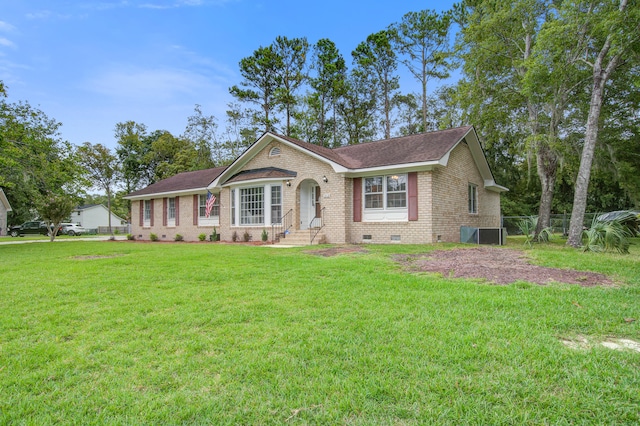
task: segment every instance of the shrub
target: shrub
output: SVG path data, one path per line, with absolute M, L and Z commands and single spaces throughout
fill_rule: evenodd
M 629 254 L 629 239 L 633 234 L 625 224 L 618 220 L 604 221 L 600 220 L 596 217 L 592 222 L 591 227 L 587 230 L 583 231 L 583 235 L 586 239 L 586 243 L 583 248 L 583 251 L 601 252 L 614 251 L 625 254 Z
M 232 235 L 232 241 L 235 242 L 238 240 L 238 235 L 236 231 L 234 231 Z
M 211 242 L 212 241 L 217 241 L 219 239 L 218 236 L 216 228 L 214 226 L 213 231 L 210 237 Z
M 267 229 L 263 229 L 261 236 L 261 238 L 262 242 L 266 242 L 268 239 L 268 234 L 266 230 Z
M 531 248 L 532 246 L 532 242 L 536 240 L 535 235 L 535 231 L 537 227 L 538 221 L 538 216 L 531 216 L 518 222 L 518 227 L 519 229 L 525 237 L 525 241 L 524 244 Z M 549 242 L 553 237 L 552 230 L 549 226 L 541 230 L 537 237 L 537 242 Z
M 252 237 L 251 234 L 248 233 L 248 231 L 245 231 L 243 235 L 243 240 L 244 242 L 248 242 L 250 241 Z
M 126 234 L 127 241 L 128 240 L 135 240 L 135 236 L 129 233 L 130 234 Z
M 153 241 L 158 241 L 158 237 L 157 234 L 153 233 L 151 233 L 150 236 L 150 240 Z
M 176 234 L 174 238 L 174 241 L 183 241 L 183 236 L 180 234 Z
M 206 239 L 206 234 L 204 233 L 200 233 L 198 236 L 199 241 L 205 241 Z

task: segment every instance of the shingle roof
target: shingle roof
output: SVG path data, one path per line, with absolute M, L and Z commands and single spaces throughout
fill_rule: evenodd
M 170 192 L 205 188 L 224 171 L 227 167 L 217 167 L 215 168 L 181 173 L 157 182 L 137 191 L 128 194 L 128 197 L 140 196 L 144 195 L 153 194 L 170 193 Z
M 457 144 L 472 127 L 467 126 L 446 130 L 399 137 L 337 148 L 332 151 L 337 154 L 353 169 L 426 162 L 439 160 Z
M 463 137 L 468 133 L 472 126 L 465 126 L 456 128 L 369 142 L 331 149 L 305 142 L 286 136 L 279 135 L 277 136 L 338 164 L 351 169 L 355 169 L 435 161 L 440 159 Z
M 254 169 L 242 171 L 233 176 L 225 182 L 228 183 L 257 179 L 272 178 L 294 178 L 297 176 L 297 172 L 292 171 L 273 167 L 266 168 Z
M 327 159 L 343 166 L 349 167 L 344 158 L 337 154 L 334 150 L 318 145 L 307 142 L 302 141 L 294 138 L 282 135 L 276 135 L 280 138 L 288 141 L 294 144 L 299 146 L 304 149 Z
M 466 126 L 451 129 L 393 138 L 384 140 L 369 142 L 332 149 L 299 140 L 291 137 L 280 135 L 274 135 L 279 138 L 295 145 L 304 150 L 326 159 L 348 169 L 360 169 L 437 161 L 442 158 L 471 130 L 473 126 Z M 223 173 L 227 167 L 220 167 L 204 170 L 182 173 L 155 183 L 143 189 L 131 193 L 127 197 L 133 197 L 205 188 Z M 224 182 L 234 182 L 255 179 L 278 177 L 282 178 L 295 177 L 297 172 L 274 168 L 263 168 L 259 169 L 240 171 Z

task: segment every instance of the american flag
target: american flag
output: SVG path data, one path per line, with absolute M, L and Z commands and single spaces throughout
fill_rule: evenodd
M 209 217 L 214 204 L 216 200 L 216 198 L 212 193 L 208 191 L 207 196 L 205 214 L 206 217 Z

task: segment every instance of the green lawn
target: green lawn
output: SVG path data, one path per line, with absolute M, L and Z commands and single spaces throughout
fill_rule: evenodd
M 366 246 L 368 253 L 323 257 L 307 254 L 305 249 L 277 249 L 244 245 L 111 242 L 42 243 L 0 246 L 0 424 L 382 424 L 640 424 L 640 352 L 611 350 L 597 344 L 582 350 L 568 348 L 559 341 L 584 336 L 595 342 L 613 337 L 640 340 L 640 241 L 636 240 L 630 255 L 580 253 L 556 244 L 526 250 L 537 263 L 556 267 L 592 270 L 609 274 L 622 283 L 616 288 L 587 288 L 561 284 L 541 286 L 521 282 L 506 286 L 403 272 L 391 259 L 392 254 L 432 250 L 435 246 Z M 509 248 L 521 248 L 521 242 L 512 241 Z

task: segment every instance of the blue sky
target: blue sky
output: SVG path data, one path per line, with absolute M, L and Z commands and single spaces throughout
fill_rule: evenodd
M 184 131 L 188 115 L 192 115 L 195 104 L 200 104 L 205 115 L 215 115 L 223 126 L 226 107 L 232 99 L 227 89 L 241 80 L 237 63 L 260 46 L 269 45 L 277 36 L 306 37 L 311 45 L 324 37 L 334 41 L 350 67 L 351 51 L 369 35 L 399 21 L 406 12 L 424 9 L 449 9 L 453 3 L 449 0 L 438 2 L 408 1 L 346 1 L 328 0 L 319 2 L 243 0 L 104 0 L 100 1 L 40 0 L 0 0 L 0 78 L 8 87 L 9 101 L 26 100 L 63 124 L 61 131 L 62 138 L 78 145 L 86 141 L 115 147 L 114 130 L 116 123 L 131 120 L 145 124 L 149 130 L 165 129 L 177 136 Z M 404 74 L 400 83 L 405 93 L 413 82 Z

